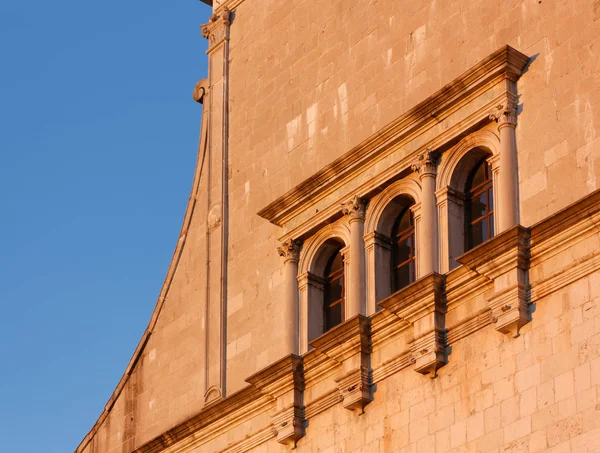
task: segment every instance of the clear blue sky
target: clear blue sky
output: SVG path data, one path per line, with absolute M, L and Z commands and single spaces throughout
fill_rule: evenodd
M 71 453 L 96 420 L 120 378 L 149 320 L 176 244 L 192 180 L 196 156 L 201 107 L 190 98 L 195 83 L 206 74 L 206 41 L 200 36 L 199 25 L 209 20 L 210 8 L 197 0 L 5 1 L 0 1 L 0 304 L 0 435 L 2 452 Z

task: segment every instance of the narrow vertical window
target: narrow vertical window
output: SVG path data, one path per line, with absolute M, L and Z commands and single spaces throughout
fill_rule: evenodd
M 327 265 L 325 271 L 324 305 L 325 327 L 326 331 L 339 324 L 344 320 L 344 299 L 345 295 L 344 288 L 344 266 L 343 257 L 341 251 L 341 247 L 334 252 Z
M 397 218 L 392 229 L 392 270 L 391 274 L 392 280 L 392 292 L 398 291 L 416 280 L 416 255 L 415 234 L 414 221 L 410 207 L 406 207 Z
M 465 191 L 466 199 L 465 211 L 466 241 L 466 251 L 480 244 L 493 236 L 494 236 L 494 217 L 493 194 L 493 187 L 492 176 L 489 165 L 484 158 L 474 169 L 468 178 Z

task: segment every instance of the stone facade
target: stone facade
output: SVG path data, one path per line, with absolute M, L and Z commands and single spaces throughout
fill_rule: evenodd
M 284 2 L 273 0 L 210 0 L 215 13 L 201 31 L 208 42 L 209 75 L 195 86 L 193 98 L 204 106 L 196 174 L 179 240 L 152 318 L 122 378 L 95 425 L 75 453 L 281 452 L 293 447 L 299 452 L 518 452 L 600 452 L 600 143 L 596 131 L 600 121 L 600 3 L 596 0 L 512 0 L 503 2 L 442 0 L 323 0 Z M 489 164 L 493 186 L 494 236 L 472 249 L 467 245 L 467 182 L 477 161 Z M 395 292 L 390 285 L 391 236 L 400 207 L 410 209 L 416 244 L 415 282 Z M 343 256 L 343 323 L 326 330 L 323 317 L 327 262 L 335 249 Z

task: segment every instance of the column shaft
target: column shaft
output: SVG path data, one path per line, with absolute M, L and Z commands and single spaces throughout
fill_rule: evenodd
M 500 154 L 499 188 L 499 194 L 498 201 L 500 205 L 498 223 L 499 229 L 498 233 L 502 232 L 514 226 L 519 222 L 518 215 L 518 201 L 517 192 L 518 182 L 516 141 L 515 127 L 509 124 L 499 126 L 501 147 Z
M 350 267 L 346 277 L 349 279 L 349 286 L 348 303 L 346 304 L 347 310 L 345 317 L 347 319 L 359 314 L 364 315 L 366 311 L 365 274 L 365 249 L 363 236 L 364 230 L 365 208 L 365 202 L 356 195 L 352 199 L 342 205 L 343 214 L 349 217 L 350 229 Z
M 436 192 L 436 181 L 438 153 L 428 150 L 418 156 L 417 160 L 412 166 L 413 171 L 418 171 L 421 183 L 421 239 L 419 245 L 421 249 L 417 251 L 417 259 L 419 263 L 420 277 L 423 277 L 433 272 L 438 272 L 439 267 L 438 262 L 438 229 Z
M 278 249 L 279 254 L 284 258 L 284 273 L 285 281 L 284 300 L 282 306 L 283 325 L 284 333 L 283 337 L 285 354 L 299 354 L 299 300 L 298 277 L 299 246 L 293 239 L 285 242 Z
M 516 105 L 511 102 L 507 102 L 507 104 L 498 106 L 498 110 L 490 114 L 490 118 L 497 121 L 500 138 L 500 166 L 498 180 L 497 212 L 499 230 L 496 234 L 500 233 L 518 224 L 519 220 L 518 191 L 518 171 L 516 137 L 517 114 Z

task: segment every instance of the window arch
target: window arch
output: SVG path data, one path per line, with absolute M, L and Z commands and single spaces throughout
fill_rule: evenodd
M 491 127 L 470 134 L 447 152 L 442 155 L 436 180 L 436 194 L 438 209 L 439 241 L 440 273 L 446 273 L 459 265 L 456 259 L 471 247 L 477 245 L 478 241 L 474 241 L 469 236 L 472 230 L 469 224 L 480 217 L 467 219 L 468 212 L 476 213 L 477 209 L 482 207 L 477 204 L 476 193 L 471 193 L 471 189 L 478 189 L 477 184 L 472 184 L 477 168 L 484 172 L 484 179 L 479 181 L 487 181 L 486 188 L 489 188 L 489 200 L 485 199 L 490 208 L 485 214 L 491 214 L 484 219 L 492 224 L 486 225 L 487 239 L 495 234 L 498 222 L 496 208 L 498 195 L 496 190 L 499 167 L 499 153 L 500 145 L 499 138 Z M 485 225 L 475 225 L 475 230 L 480 227 Z
M 366 214 L 364 239 L 365 243 L 367 288 L 367 313 L 372 314 L 379 310 L 377 303 L 420 277 L 418 253 L 420 239 L 420 203 L 421 187 L 415 175 L 409 175 L 404 178 L 391 184 L 371 200 Z M 408 259 L 404 249 L 399 250 L 398 246 L 401 239 L 405 245 L 409 237 L 412 247 L 410 261 L 405 263 Z M 399 273 L 410 271 L 409 278 L 400 278 Z M 404 265 L 409 265 L 395 273 L 397 267 Z M 411 225 L 411 230 L 407 229 L 407 225 Z
M 351 264 L 346 259 L 349 248 L 350 232 L 348 225 L 340 221 L 326 226 L 304 243 L 299 260 L 298 285 L 300 309 L 300 352 L 305 354 L 309 349 L 309 343 L 331 328 L 345 320 L 346 306 L 346 297 L 349 280 L 343 277 L 349 270 Z
M 486 157 L 479 161 L 479 163 L 475 165 L 467 179 L 465 190 L 465 251 L 475 247 L 493 236 L 494 236 L 494 213 L 493 190 L 493 179 L 491 169 Z
M 392 248 L 391 259 L 391 292 L 393 293 L 416 281 L 416 252 L 415 231 L 414 218 L 411 209 L 412 204 L 405 207 L 398 215 L 393 225 L 390 239 Z

